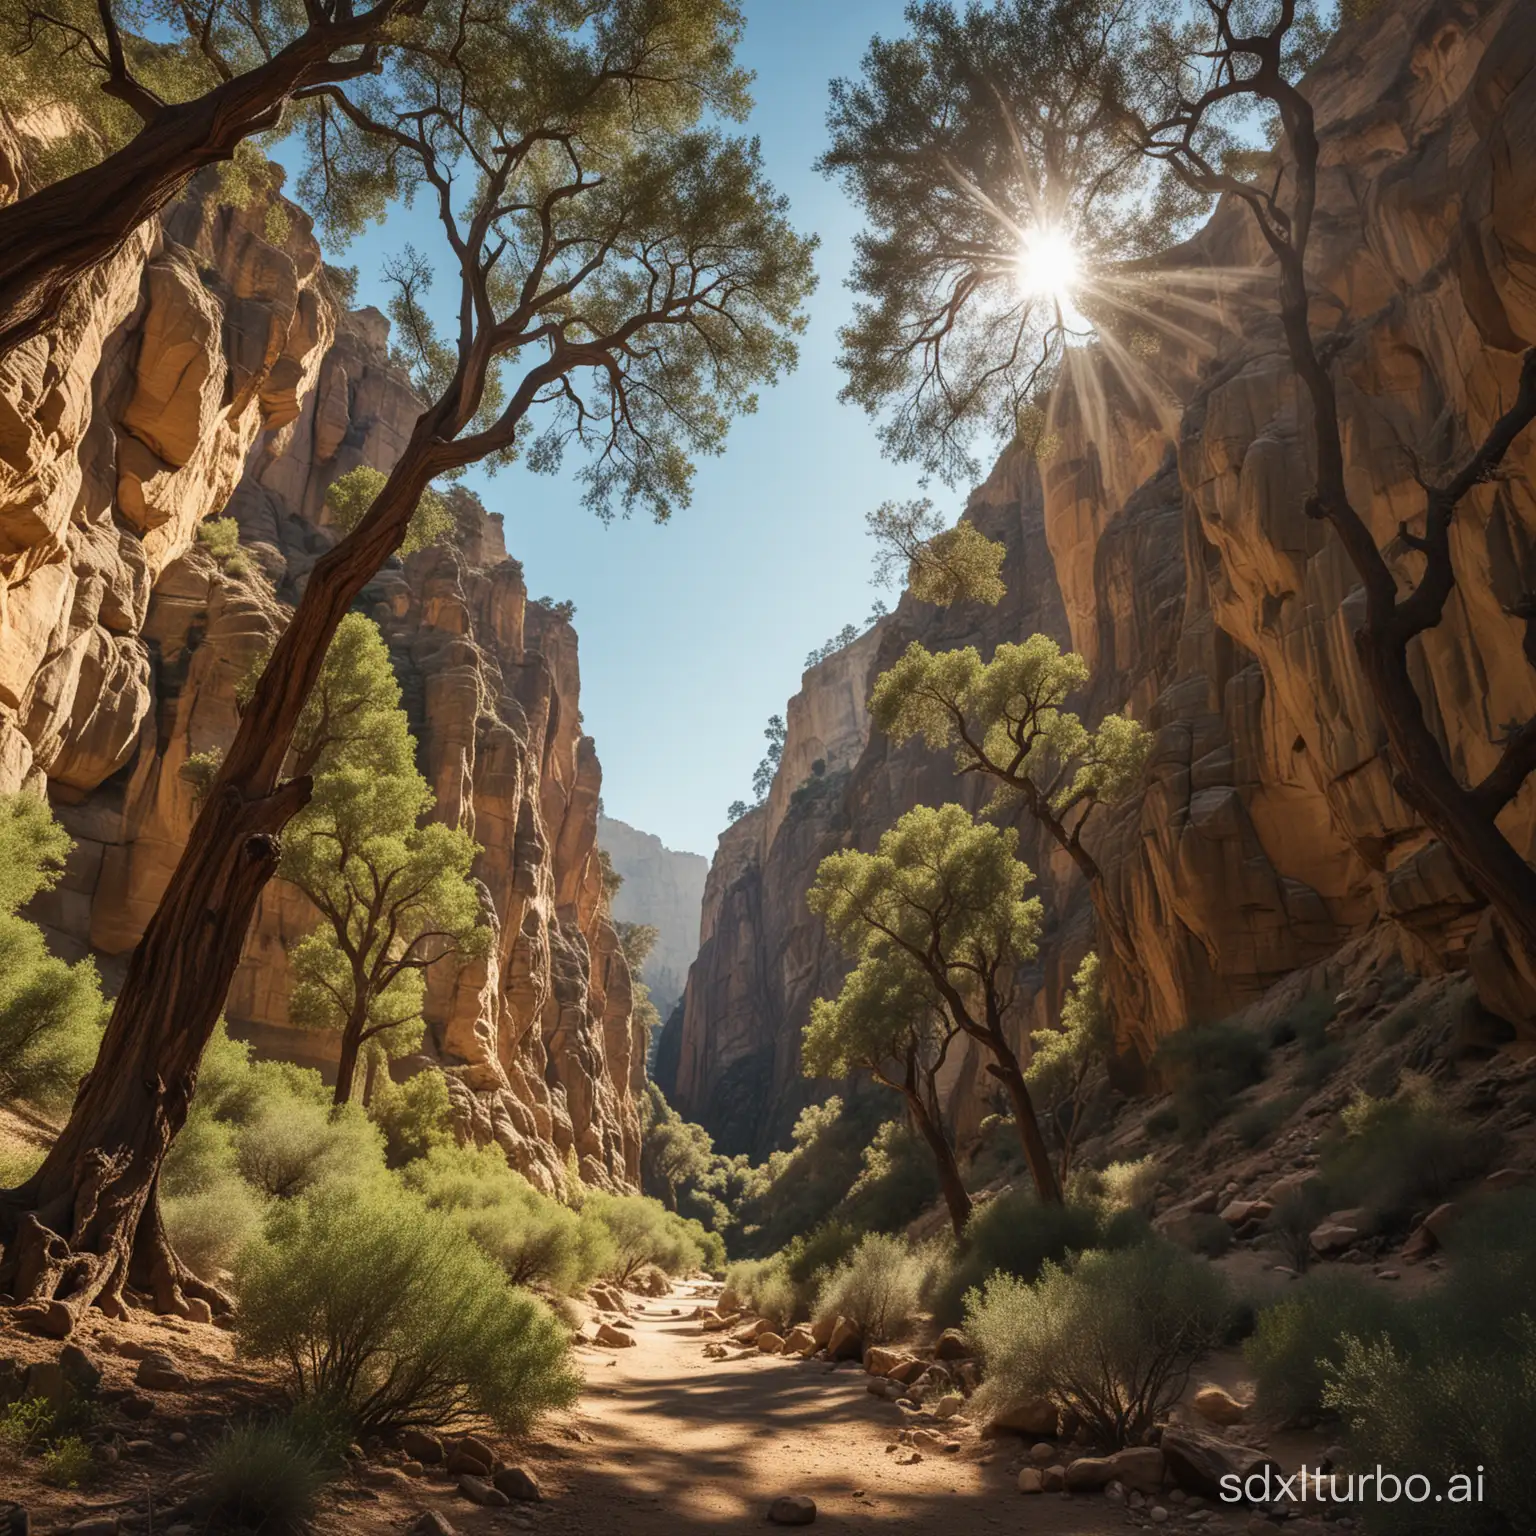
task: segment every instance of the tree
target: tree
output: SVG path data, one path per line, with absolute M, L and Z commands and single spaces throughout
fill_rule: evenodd
M 1058 1177 L 1065 1187 L 1089 1103 L 1095 1074 L 1101 1068 L 1113 1047 L 1113 1028 L 1100 991 L 1100 967 L 1097 955 L 1090 951 L 1075 973 L 1072 988 L 1061 1008 L 1060 1027 L 1031 1033 L 1032 1058 L 1024 1076 L 1042 1102 L 1045 1122 L 1053 1128 L 1060 1146 Z
M 1399 579 L 1350 496 L 1334 366 L 1342 349 L 1332 337 L 1320 342 L 1312 335 L 1306 264 L 1316 210 L 1320 149 L 1312 104 L 1295 82 L 1302 66 L 1316 54 L 1319 34 L 1309 7 L 1300 0 L 1281 0 L 1260 18 L 1233 0 L 1203 0 L 1191 25 L 1150 29 L 1139 75 L 1150 98 L 1121 105 L 1137 147 L 1199 194 L 1230 196 L 1247 207 L 1278 267 L 1280 313 L 1286 346 L 1308 401 L 1315 444 L 1315 485 L 1306 503 L 1307 515 L 1330 524 L 1364 589 L 1364 616 L 1353 636 L 1361 667 L 1384 725 L 1395 788 L 1445 845 L 1532 960 L 1536 959 L 1536 872 L 1497 824 L 1536 767 L 1536 718 L 1508 725 L 1494 766 L 1476 783 L 1461 782 L 1441 746 L 1418 691 L 1410 647 L 1441 621 L 1458 583 L 1450 534 L 1458 507 L 1479 487 L 1495 483 L 1511 446 L 1536 418 L 1536 348 L 1525 351 L 1511 401 L 1478 444 L 1461 443 L 1441 476 L 1425 482 L 1422 533 L 1402 522 L 1397 540 L 1422 562 L 1418 577 L 1400 597 Z M 1257 109 L 1277 114 L 1284 168 L 1265 157 L 1233 157 L 1232 116 Z M 1509 611 L 1524 624 L 1524 654 L 1536 664 L 1536 594 L 1527 593 Z
M 931 1151 L 956 1238 L 962 1238 L 972 1208 L 943 1119 L 936 1080 L 960 1027 L 936 1000 L 930 980 L 903 951 L 889 950 L 879 955 L 866 955 L 848 976 L 836 1000 L 816 999 L 802 1040 L 802 1070 L 809 1077 L 846 1078 L 861 1070 L 903 1097 L 911 1123 Z M 859 935 L 850 934 L 856 951 Z
M 702 1181 L 709 1172 L 713 1151 L 712 1139 L 702 1126 L 684 1120 L 667 1102 L 660 1088 L 649 1082 L 641 1106 L 641 1155 L 642 1187 L 644 1192 L 662 1200 L 668 1211 L 677 1212 L 679 1191 L 683 1185 Z
M 72 965 L 50 955 L 40 927 L 18 915 L 20 907 L 58 882 L 72 843 L 39 797 L 23 793 L 0 796 L 0 1098 L 26 1101 L 48 1112 L 67 1106 L 96 1053 L 105 1012 L 95 965 L 89 958 Z
M 728 808 L 727 815 L 729 822 L 734 823 L 746 815 L 751 808 L 744 800 L 739 799 L 732 802 Z
M 348 0 L 209 1 L 205 4 L 153 4 L 138 0 L 2 0 L 0 16 L 14 106 L 63 102 L 84 112 L 88 132 L 110 152 L 0 209 L 0 356 L 40 330 L 92 270 L 115 254 L 142 223 L 162 212 L 200 168 L 232 160 L 247 139 L 278 127 L 291 104 L 317 89 L 369 76 L 382 66 L 388 45 L 419 19 L 429 0 L 383 0 L 360 11 Z M 152 36 L 134 36 L 135 24 Z
M 1020 643 L 1000 645 L 985 664 L 974 647 L 933 654 L 915 640 L 894 666 L 879 677 L 870 700 L 872 720 L 897 743 L 918 735 L 932 748 L 952 747 L 959 773 L 983 775 L 995 781 L 993 807 L 1019 802 L 1068 855 L 1088 883 L 1100 927 L 1113 944 L 1117 956 L 1135 971 L 1134 944 L 1105 892 L 1102 869 L 1082 840 L 1095 810 L 1121 801 L 1139 782 L 1152 741 L 1145 729 L 1125 715 L 1110 714 L 1092 731 L 1065 705 L 1088 680 L 1087 663 L 1041 634 Z
M 991 1058 L 985 1069 L 1007 1092 L 1027 1163 L 1041 1200 L 1059 1203 L 1061 1196 L 1022 1069 L 1006 1032 L 1016 970 L 1035 955 L 1040 923 L 1040 901 L 1022 894 L 1033 875 L 1017 857 L 1018 831 L 975 822 L 963 807 L 953 804 L 940 808 L 916 807 L 884 834 L 874 854 L 847 849 L 823 859 L 806 901 L 843 948 L 871 968 L 858 986 L 886 987 L 905 978 L 924 989 L 933 1008 L 944 1012 L 951 1026 L 976 1041 Z
M 341 475 L 327 488 L 324 499 L 334 525 L 343 537 L 352 532 L 359 524 L 387 481 L 387 475 L 365 464 Z M 429 489 L 420 498 L 398 552 L 403 557 L 441 542 L 453 532 L 454 520 L 451 509 L 443 497 Z
M 986 538 L 972 523 L 963 520 L 948 529 L 927 498 L 903 503 L 887 502 L 866 516 L 866 526 L 877 545 L 875 584 L 884 586 L 903 578 L 910 595 L 922 601 L 945 607 L 965 599 L 993 606 L 1000 602 L 1006 590 L 999 574 L 1006 552 L 1003 544 Z
M 779 765 L 787 738 L 787 729 L 782 716 L 772 715 L 763 733 L 769 747 L 753 775 L 753 789 L 756 803 L 761 804 L 770 790 Z
M 642 1055 L 649 1065 L 651 1058 L 651 1042 L 658 1034 L 664 1022 L 651 997 L 648 986 L 642 979 L 642 969 L 659 937 L 659 930 L 653 925 L 617 921 L 614 926 L 629 970 L 631 981 L 631 1019 L 642 1031 L 646 1043 Z
M 485 953 L 491 938 L 470 873 L 478 848 L 465 832 L 439 824 L 419 825 L 434 803 L 430 788 L 414 766 L 414 748 L 388 652 L 375 624 L 360 615 L 348 615 L 333 646 L 317 694 L 323 708 L 314 713 L 307 748 L 313 755 L 313 797 L 289 828 L 277 874 L 302 890 L 322 916 L 323 925 L 300 941 L 290 955 L 294 977 L 289 1016 L 301 1027 L 339 1032 L 341 1040 L 334 1100 L 339 1105 L 351 1102 L 359 1058 L 372 1046 L 391 1058 L 413 1051 L 422 1039 L 426 969 L 439 960 Z
M 910 36 L 871 41 L 859 79 L 833 81 L 828 119 L 831 145 L 818 163 L 865 212 L 870 228 L 856 238 L 852 285 L 863 297 L 842 336 L 845 397 L 875 415 L 890 411 L 881 434 L 888 452 L 949 479 L 978 477 L 970 445 L 978 432 L 1007 441 L 1056 376 L 1069 343 L 1092 329 L 1084 310 L 1113 309 L 1123 300 L 1114 267 L 1157 252 L 1204 200 L 1135 152 L 1104 96 L 1133 68 L 1136 37 L 1127 0 L 1004 0 L 959 8 L 948 0 L 918 0 L 906 8 Z
M 738 118 L 748 107 L 744 77 L 732 60 L 740 16 L 726 0 L 608 0 L 532 7 L 499 0 L 481 8 L 423 15 L 366 80 L 325 87 L 309 129 L 316 159 L 307 194 L 332 222 L 359 219 L 394 190 L 424 195 L 446 245 L 436 266 L 456 283 L 454 340 L 443 343 L 427 325 L 404 326 L 425 404 L 379 494 L 357 527 L 319 560 L 253 694 L 160 903 L 129 963 L 96 1065 L 44 1165 L 18 1189 L 0 1194 L 0 1282 L 40 1325 L 64 1334 L 93 1302 L 116 1314 L 131 1270 L 161 1310 L 186 1311 L 188 1295 L 220 1308 L 227 1302 L 178 1263 L 159 1222 L 155 1180 L 166 1147 L 184 1121 L 201 1052 L 218 1015 L 258 897 L 277 867 L 283 830 L 313 791 L 306 772 L 288 772 L 291 746 L 338 624 L 370 578 L 403 542 L 421 495 L 435 479 L 529 445 L 533 467 L 553 471 L 572 442 L 591 455 L 582 473 L 589 504 L 602 515 L 643 506 L 662 519 L 688 494 L 693 456 L 720 449 L 732 417 L 755 406 L 755 390 L 793 364 L 814 247 L 789 228 L 784 201 L 763 178 L 757 146 L 700 121 Z M 426 258 L 399 276 L 398 315 Z

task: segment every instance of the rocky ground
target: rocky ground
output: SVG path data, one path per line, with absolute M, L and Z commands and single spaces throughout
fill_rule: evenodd
M 776 1499 L 814 1500 L 816 1526 L 850 1532 L 955 1533 L 1017 1527 L 1066 1536 L 1161 1526 L 1221 1533 L 1275 1528 L 1249 1511 L 1229 1512 L 1176 1490 L 1136 1492 L 1137 1469 L 1128 1463 L 1105 1491 L 1029 1494 L 1020 1489 L 1055 1483 L 1084 1451 L 1027 1436 L 988 1435 L 961 1410 L 946 1417 L 939 1398 L 918 1409 L 875 1390 L 862 1362 L 789 1357 L 735 1341 L 744 1328 L 706 1330 L 696 1316 L 715 1288 L 689 1285 L 661 1298 L 603 1296 L 611 1305 L 587 1324 L 580 1356 L 588 1387 L 580 1405 L 523 1443 L 445 1440 L 440 1462 L 426 1441 L 370 1446 L 326 1492 L 319 1536 L 384 1532 L 433 1536 L 532 1530 L 570 1536 L 675 1536 L 762 1528 Z M 278 1404 L 276 1376 L 237 1359 L 230 1335 L 216 1328 L 138 1314 L 126 1324 L 95 1320 L 77 1336 L 76 1347 L 97 1371 L 105 1412 L 96 1438 L 99 1474 L 87 1488 L 54 1489 L 41 1482 L 35 1457 L 0 1467 L 0 1496 L 21 1502 L 31 1522 L 11 1530 L 96 1536 L 190 1536 L 210 1528 L 189 1510 L 200 1450 L 232 1423 Z M 7 1328 L 0 1336 L 0 1354 L 47 1383 L 60 1346 Z M 1235 1426 L 1221 1432 L 1267 1450 L 1283 1464 L 1317 1456 L 1320 1444 L 1311 1436 L 1269 1437 L 1258 1426 Z M 1236 1359 L 1217 1359 L 1191 1390 L 1213 1383 L 1240 1399 L 1245 1389 Z M 492 1455 L 494 1479 L 475 1481 L 469 1458 Z M 629 1344 L 607 1348 L 591 1341 L 605 1323 Z M 1292 1517 L 1287 1536 L 1318 1536 L 1323 1526 Z M 870 1362 L 887 1368 L 908 1352 L 897 1350 Z M 66 1374 L 81 1368 L 72 1354 L 62 1362 Z M 497 1486 L 538 1499 L 487 1492 Z

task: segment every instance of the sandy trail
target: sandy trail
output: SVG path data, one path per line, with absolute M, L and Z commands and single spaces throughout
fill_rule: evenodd
M 780 1493 L 808 1493 L 818 1504 L 817 1530 L 943 1536 L 1007 1529 L 1076 1536 L 1126 1529 L 1125 1515 L 1097 1500 L 1020 1496 L 1014 1486 L 1009 1449 L 995 1453 L 970 1430 L 958 1455 L 925 1452 L 923 1461 L 901 1467 L 887 1450 L 902 1422 L 898 1409 L 869 1395 L 861 1369 L 763 1356 L 706 1361 L 698 1324 L 670 1315 L 675 1306 L 691 1312 L 693 1298 L 682 1294 L 644 1304 L 633 1317 L 637 1347 L 615 1352 L 582 1350 L 589 1389 L 576 1419 L 583 1440 L 545 1444 L 537 1468 L 551 1499 L 538 1509 L 537 1528 L 552 1532 L 655 1536 L 764 1530 L 767 1507 Z

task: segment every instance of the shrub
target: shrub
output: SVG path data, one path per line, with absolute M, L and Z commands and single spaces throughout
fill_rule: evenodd
M 815 1313 L 818 1319 L 841 1316 L 854 1323 L 866 1345 L 894 1338 L 906 1330 L 918 1306 L 926 1275 L 924 1260 L 899 1237 L 877 1233 L 866 1236 L 846 1259 L 829 1275 L 816 1300 Z
M 41 930 L 34 924 L 0 909 L 0 1098 L 24 1099 L 47 1111 L 63 1110 L 70 1104 L 80 1080 L 95 1060 L 108 1007 L 103 1000 L 94 963 L 87 959 L 71 965 L 50 955 Z
M 1101 1170 L 1078 1169 L 1069 1182 L 1070 1197 L 1077 1205 L 1097 1205 L 1106 1213 L 1125 1210 L 1148 1211 L 1155 1197 L 1159 1171 L 1156 1161 L 1150 1156 L 1138 1160 L 1113 1162 Z
M 63 1490 L 77 1488 L 93 1479 L 97 1469 L 90 1447 L 80 1436 L 70 1435 L 56 1441 L 45 1451 L 41 1461 L 40 1474 L 43 1481 Z
M 1402 1309 L 1380 1289 L 1349 1273 L 1321 1272 L 1293 1285 L 1280 1301 L 1258 1313 L 1255 1331 L 1244 1347 L 1245 1358 L 1255 1377 L 1259 1404 L 1265 1412 L 1287 1419 L 1321 1413 L 1328 1370 L 1342 1363 L 1345 1337 L 1372 1339 L 1384 1333 L 1403 1331 Z
M 1399 1091 L 1391 1098 L 1374 1098 L 1361 1092 L 1343 1112 L 1339 1133 L 1325 1149 L 1319 1168 L 1325 1181 L 1342 1201 L 1364 1205 L 1386 1226 L 1400 1226 L 1418 1209 L 1439 1202 L 1455 1182 L 1478 1171 L 1487 1162 L 1488 1146 L 1473 1128 L 1444 1109 L 1425 1080 L 1406 1073 Z
M 0 1189 L 14 1188 L 25 1182 L 41 1165 L 46 1156 L 46 1149 L 21 1142 L 0 1142 Z
M 0 1452 L 11 1458 L 15 1458 L 44 1444 L 52 1433 L 54 1424 L 52 1409 L 47 1399 L 36 1397 L 20 1399 L 9 1404 L 0 1413 Z
M 1048 1262 L 1034 1283 L 998 1275 L 967 1298 L 966 1330 L 981 1351 L 986 1367 L 985 1400 L 1002 1402 L 1041 1395 L 1077 1415 L 1095 1440 L 1109 1449 L 1137 1442 L 1173 1408 L 1200 1357 L 1222 1342 L 1231 1309 L 1229 1290 L 1214 1269 L 1167 1243 L 1157 1240 L 1114 1251 L 1084 1252 L 1070 1268 Z
M 253 1189 L 238 1177 L 231 1177 L 184 1195 L 166 1195 L 162 1201 L 162 1215 L 176 1254 L 199 1276 L 209 1281 L 230 1268 L 243 1247 L 260 1233 L 264 1204 Z
M 787 1326 L 805 1316 L 807 1308 L 796 1286 L 787 1273 L 780 1257 L 767 1260 L 749 1261 L 730 1267 L 727 1278 L 727 1284 L 746 1308 L 779 1326 Z
M 702 1267 L 713 1254 L 714 1244 L 707 1253 L 704 1230 L 700 1224 L 668 1212 L 656 1201 L 645 1196 L 594 1194 L 587 1197 L 582 1215 L 602 1224 L 612 1242 L 612 1257 L 601 1272 L 621 1285 L 648 1262 L 673 1275 Z M 716 1234 L 707 1234 L 716 1240 L 720 1262 L 724 1257 L 723 1243 Z
M 940 1186 L 932 1152 L 902 1118 L 883 1122 L 862 1154 L 863 1168 L 839 1207 L 865 1231 L 897 1231 L 922 1214 L 940 1196 Z
M 1243 1146 L 1252 1148 L 1267 1144 L 1275 1137 L 1297 1106 L 1296 1100 L 1289 1095 L 1248 1106 L 1236 1116 L 1233 1125 L 1234 1134 Z
M 1284 1196 L 1276 1202 L 1267 1225 L 1288 1265 L 1299 1274 L 1309 1269 L 1312 1258 L 1311 1234 L 1326 1212 L 1330 1203 L 1328 1191 L 1320 1180 Z
M 235 1152 L 240 1174 L 265 1197 L 291 1199 L 327 1182 L 365 1179 L 382 1167 L 383 1137 L 357 1105 L 345 1105 L 333 1109 L 305 1100 L 265 1103 L 235 1134 Z
M 567 1338 L 549 1309 L 512 1286 L 457 1222 L 405 1192 L 378 1181 L 328 1190 L 275 1207 L 264 1240 L 245 1249 L 237 1270 L 241 1346 L 251 1355 L 285 1361 L 298 1396 L 332 1402 L 345 1410 L 356 1430 L 380 1432 L 409 1425 L 448 1425 L 478 1413 L 510 1432 L 524 1430 L 541 1412 L 573 1402 L 580 1382 L 569 1366 Z
M 1275 1022 L 1269 1033 L 1269 1043 L 1273 1048 L 1299 1041 L 1304 1052 L 1311 1054 L 1321 1050 L 1328 1042 L 1327 1027 L 1337 1015 L 1337 1003 L 1332 993 L 1319 990 L 1304 997 Z
M 384 1134 L 386 1163 L 393 1169 L 428 1155 L 436 1147 L 454 1145 L 453 1123 L 446 1078 L 434 1068 L 417 1072 L 403 1083 L 395 1083 L 383 1066 L 366 1112 Z
M 280 1420 L 234 1427 L 206 1454 L 197 1510 L 220 1529 L 249 1528 L 264 1532 L 294 1532 L 306 1529 L 315 1511 L 319 1493 L 328 1479 L 330 1458 L 323 1449 L 309 1442 L 293 1420 Z
M 1179 1132 L 1192 1140 L 1204 1135 L 1226 1114 L 1235 1096 L 1264 1079 L 1269 1052 L 1261 1039 L 1238 1023 L 1228 1021 L 1194 1026 L 1166 1038 L 1156 1052 L 1155 1062 L 1172 1083 Z
M 1045 1263 L 1094 1246 L 1100 1241 L 1104 1219 L 1102 1209 L 1094 1204 L 1043 1205 L 1022 1188 L 1006 1192 L 974 1210 L 954 1265 L 938 1283 L 932 1300 L 935 1317 L 945 1327 L 961 1322 L 967 1292 L 984 1284 L 991 1275 L 1000 1273 L 1024 1280 L 1035 1280 Z
M 1230 1250 L 1235 1242 L 1235 1235 L 1230 1225 L 1218 1216 L 1210 1213 L 1199 1213 L 1191 1216 L 1187 1224 L 1187 1233 L 1182 1244 L 1193 1252 L 1210 1259 L 1218 1258 Z

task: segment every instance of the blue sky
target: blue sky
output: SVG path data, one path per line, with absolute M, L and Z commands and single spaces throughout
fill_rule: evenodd
M 862 624 L 875 598 L 864 514 L 885 499 L 920 494 L 915 472 L 882 459 L 872 423 L 858 409 L 838 403 L 837 332 L 853 301 L 844 284 L 859 216 L 837 188 L 811 170 L 823 146 L 827 85 L 833 76 L 853 74 L 872 34 L 902 31 L 903 0 L 745 0 L 748 22 L 741 58 L 757 75 L 751 131 L 760 135 L 769 175 L 790 198 L 796 227 L 820 234 L 819 283 L 798 370 L 762 399 L 758 413 L 735 425 L 724 456 L 700 464 L 692 503 L 661 527 L 639 517 L 605 527 L 582 506 L 574 479 L 512 471 L 467 477 L 489 507 L 505 516 L 508 550 L 524 562 L 531 594 L 574 600 L 580 645 L 583 712 L 603 764 L 606 811 L 679 848 L 711 855 L 731 800 L 750 797 L 751 775 L 764 750 L 763 726 L 798 687 L 804 655 L 849 622 Z M 359 301 L 384 306 L 388 295 L 378 276 L 383 256 L 409 240 L 412 215 L 395 216 L 338 257 L 361 268 Z M 959 495 L 933 492 L 946 514 L 959 512 Z M 429 247 L 430 235 L 417 227 L 417 246 Z

